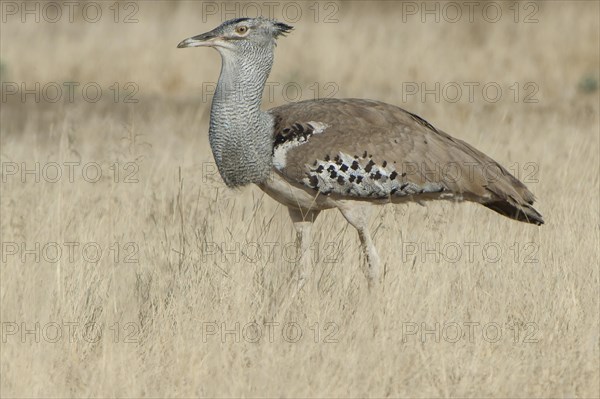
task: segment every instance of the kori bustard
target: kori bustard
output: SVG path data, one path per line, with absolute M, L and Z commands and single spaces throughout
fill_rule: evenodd
M 357 229 L 362 249 L 366 259 L 364 270 L 370 285 L 379 279 L 380 261 L 368 228 L 370 211 L 374 204 L 395 203 L 441 199 L 477 202 L 509 218 L 538 225 L 543 223 L 542 216 L 532 206 L 535 197 L 522 183 L 492 159 L 468 144 L 445 133 L 421 118 L 398 107 L 377 101 L 361 99 L 321 99 L 291 103 L 265 111 L 261 110 L 262 93 L 273 63 L 275 40 L 292 29 L 290 25 L 264 18 L 239 18 L 224 22 L 212 31 L 183 40 L 177 47 L 214 47 L 222 56 L 222 67 L 210 113 L 209 141 L 219 173 L 228 187 L 238 187 L 254 183 L 274 199 L 287 206 L 299 239 L 301 279 L 306 277 L 310 263 L 309 251 L 311 226 L 320 212 L 325 209 L 338 208 L 349 223 Z

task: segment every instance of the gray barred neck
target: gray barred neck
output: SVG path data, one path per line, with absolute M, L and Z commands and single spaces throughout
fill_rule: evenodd
M 263 182 L 267 179 L 272 167 L 273 132 L 273 121 L 270 115 L 260 109 L 263 89 L 272 65 L 272 53 L 269 62 L 264 62 L 264 56 L 262 59 L 243 57 L 228 53 L 222 53 L 222 68 L 212 104 L 209 134 L 210 145 L 219 171 L 225 183 L 231 187 Z

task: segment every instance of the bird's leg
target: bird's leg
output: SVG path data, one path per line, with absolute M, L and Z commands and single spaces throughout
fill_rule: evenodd
M 297 242 L 299 253 L 298 278 L 298 283 L 299 289 L 301 289 L 309 276 L 312 269 L 311 254 L 310 248 L 311 242 L 311 232 L 313 223 L 320 211 L 312 211 L 304 212 L 297 208 L 293 208 L 289 207 L 288 210 L 297 234 Z
M 343 215 L 350 224 L 356 228 L 358 232 L 362 250 L 366 258 L 366 266 L 363 266 L 363 271 L 368 281 L 369 288 L 378 283 L 380 271 L 380 259 L 376 249 L 373 243 L 371 235 L 369 231 L 369 224 L 372 208 L 372 204 L 357 205 L 354 203 L 348 206 L 343 206 L 339 208 Z

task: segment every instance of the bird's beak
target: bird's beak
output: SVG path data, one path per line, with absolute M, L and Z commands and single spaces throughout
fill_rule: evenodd
M 204 46 L 209 47 L 215 46 L 215 40 L 221 39 L 221 37 L 212 31 L 188 38 L 180 42 L 177 47 L 179 48 L 198 47 Z

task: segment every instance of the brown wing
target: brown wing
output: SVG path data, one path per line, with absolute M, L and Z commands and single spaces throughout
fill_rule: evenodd
M 376 198 L 412 196 L 416 199 L 454 197 L 479 202 L 500 213 L 515 219 L 538 224 L 543 223 L 541 215 L 531 207 L 535 197 L 525 186 L 498 163 L 468 144 L 437 129 L 421 118 L 398 107 L 381 102 L 358 99 L 321 99 L 288 104 L 269 110 L 274 118 L 274 166 L 290 181 L 322 193 L 358 198 Z

